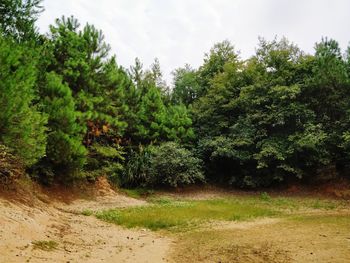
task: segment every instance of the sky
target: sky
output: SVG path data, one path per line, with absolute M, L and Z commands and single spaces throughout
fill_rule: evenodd
M 171 71 L 187 63 L 196 68 L 202 64 L 204 55 L 215 43 L 228 39 L 240 53 L 242 60 L 254 55 L 259 36 L 271 41 L 275 36 L 280 37 L 284 36 L 308 53 L 313 53 L 314 44 L 326 36 L 337 40 L 344 50 L 348 45 L 350 40 L 350 0 L 344 0 L 96 0 L 44 0 L 43 4 L 45 8 L 38 21 L 37 25 L 42 33 L 47 32 L 50 24 L 63 15 L 67 16 L 74 15 L 82 25 L 88 22 L 104 32 L 106 42 L 111 45 L 112 53 L 116 55 L 118 64 L 127 68 L 134 63 L 136 57 L 140 58 L 146 68 L 152 64 L 154 58 L 158 58 L 166 81 L 171 85 Z

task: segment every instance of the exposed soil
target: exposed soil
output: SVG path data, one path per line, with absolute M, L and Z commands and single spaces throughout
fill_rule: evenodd
M 41 193 L 39 196 L 41 200 L 32 196 L 29 201 L 13 202 L 0 197 L 0 263 L 25 262 L 132 262 L 166 262 L 167 252 L 171 243 L 171 239 L 144 229 L 130 230 L 98 220 L 93 216 L 85 216 L 80 213 L 84 211 L 96 211 L 111 208 L 141 205 L 146 201 L 130 198 L 119 194 L 105 187 L 100 187 L 97 196 L 87 199 L 67 199 L 63 202 Z M 38 241 L 54 241 L 58 248 L 47 251 L 35 248 L 34 243 Z
M 23 262 L 208 262 L 334 262 L 350 262 L 350 209 L 344 208 L 340 211 L 327 211 L 315 213 L 311 211 L 303 215 L 302 219 L 294 218 L 265 218 L 248 222 L 216 222 L 207 225 L 197 230 L 183 233 L 169 234 L 141 229 L 127 229 L 101 221 L 92 216 L 85 216 L 80 213 L 87 211 L 97 211 L 110 208 L 144 205 L 147 201 L 130 198 L 115 192 L 102 181 L 97 188 L 96 194 L 92 197 L 86 198 L 73 198 L 69 192 L 53 192 L 49 195 L 41 193 L 27 198 L 20 198 L 15 201 L 11 198 L 0 198 L 0 263 Z M 183 198 L 204 199 L 229 196 L 231 192 L 213 188 L 204 190 L 176 193 L 166 193 L 172 197 Z M 57 247 L 49 251 L 36 248 L 33 244 L 37 241 L 54 241 Z
M 172 252 L 171 257 L 177 262 L 223 262 L 238 263 L 245 262 L 249 263 L 264 262 L 282 263 L 293 262 L 319 262 L 342 263 L 350 262 L 350 213 L 343 215 L 335 215 L 323 217 L 318 223 L 317 219 L 297 221 L 284 219 L 262 219 L 251 222 L 233 223 L 222 224 L 218 227 L 217 225 L 210 229 L 185 234 L 178 240 L 176 245 L 172 247 Z M 334 217 L 337 218 L 334 222 Z

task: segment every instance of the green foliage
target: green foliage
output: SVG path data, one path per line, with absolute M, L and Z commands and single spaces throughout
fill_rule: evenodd
M 22 44 L 17 44 L 11 40 L 0 37 L 0 126 L 0 142 L 14 150 L 15 153 L 22 158 L 27 166 L 34 164 L 40 158 L 45 154 L 46 137 L 45 132 L 45 126 L 47 119 L 44 114 L 40 114 L 37 107 L 33 102 L 36 98 L 35 89 L 36 78 L 38 73 L 36 68 L 37 56 L 35 51 Z
M 156 140 L 160 138 L 164 138 L 165 128 L 164 124 L 165 120 L 166 109 L 163 103 L 161 95 L 160 90 L 154 86 L 150 86 L 147 91 L 141 99 L 139 107 L 137 114 L 138 120 L 136 136 L 138 137 L 140 141 L 148 143 L 152 141 Z
M 124 166 L 124 171 L 121 177 L 121 185 L 129 187 L 144 187 L 148 185 L 151 185 L 152 181 L 150 177 L 150 172 L 151 152 L 150 147 L 145 147 L 139 146 L 138 150 L 133 150 L 129 151 L 128 158 Z
M 164 143 L 159 146 L 150 146 L 146 148 L 140 147 L 138 152 L 132 151 L 126 164 L 122 179 L 123 185 L 128 186 L 161 186 L 159 185 L 174 187 L 204 181 L 204 176 L 202 172 L 201 161 L 197 158 L 188 150 L 173 142 L 167 142 L 169 143 Z
M 178 105 L 168 105 L 165 120 L 165 136 L 167 140 L 175 141 L 184 143 L 189 142 L 195 138 L 194 131 L 192 127 L 192 120 L 187 109 L 182 103 Z
M 85 148 L 82 144 L 82 133 L 83 129 L 77 124 L 77 113 L 75 110 L 75 104 L 70 90 L 68 86 L 62 83 L 62 79 L 55 73 L 52 72 L 47 74 L 45 81 L 41 90 L 41 94 L 43 111 L 48 114 L 48 126 L 49 130 L 48 135 L 48 140 L 46 154 L 46 159 L 48 163 L 52 164 L 52 168 L 62 175 L 67 176 L 71 173 L 78 171 L 82 168 L 86 161 L 86 156 L 87 152 Z
M 94 179 L 99 176 L 105 176 L 113 183 L 120 185 L 120 177 L 122 173 L 124 168 L 123 169 L 122 163 L 124 160 L 124 155 L 125 153 L 120 145 L 103 145 L 96 143 L 90 148 L 90 150 L 87 167 L 86 167 L 89 171 L 89 179 L 95 180 Z
M 198 149 L 206 163 L 207 173 L 215 180 L 247 187 L 264 186 L 290 178 L 300 178 L 314 175 L 317 171 L 345 159 L 339 158 L 346 147 L 346 143 L 342 143 L 346 136 L 347 121 L 345 117 L 349 103 L 349 86 L 346 75 L 345 65 L 336 42 L 327 40 L 317 46 L 315 60 L 304 54 L 295 46 L 284 39 L 279 41 L 276 39 L 270 42 L 260 39 L 260 44 L 255 56 L 243 64 L 236 60 L 226 63 L 221 72 L 213 77 L 207 93 L 193 104 L 194 125 L 199 136 Z
M 194 156 L 192 152 L 184 148 L 173 142 L 167 142 L 169 143 L 164 143 L 157 147 L 152 148 L 152 157 L 150 163 L 150 174 L 152 183 L 156 185 L 163 185 L 167 186 L 176 187 L 182 185 L 186 185 L 204 181 L 204 176 L 202 172 L 201 161 Z
M 0 28 L 1 34 L 6 36 L 10 36 L 20 42 L 24 41 L 33 40 L 37 35 L 36 29 L 34 24 L 37 19 L 39 14 L 43 11 L 43 7 L 41 5 L 42 0 L 2 0 L 0 3 Z
M 198 77 L 196 71 L 190 67 L 187 63 L 184 68 L 179 68 L 173 71 L 173 77 L 174 87 L 172 93 L 172 101 L 178 104 L 182 103 L 186 105 L 193 104 L 194 100 L 198 98 L 200 90 L 200 86 L 198 82 Z
M 83 126 L 89 122 L 94 124 L 87 127 L 95 127 L 109 124 L 109 132 L 112 136 L 121 135 L 126 126 L 125 122 L 121 120 L 120 114 L 126 109 L 121 100 L 123 97 L 123 87 L 129 85 L 127 77 L 124 71 L 116 65 L 115 57 L 108 58 L 110 48 L 108 44 L 104 42 L 104 36 L 102 32 L 96 29 L 93 25 L 87 24 L 81 29 L 78 21 L 74 17 L 64 18 L 56 20 L 56 25 L 50 27 L 50 33 L 49 37 L 51 54 L 51 61 L 49 62 L 48 69 L 53 71 L 62 77 L 72 91 L 75 102 L 76 108 L 79 112 L 79 122 Z M 86 144 L 91 144 L 98 137 L 94 131 L 88 129 L 85 136 Z
M 205 95 L 211 84 L 211 82 L 215 76 L 223 72 L 226 64 L 235 63 L 238 59 L 238 54 L 234 51 L 234 47 L 232 45 L 228 40 L 224 40 L 224 41 L 217 43 L 211 48 L 210 52 L 205 54 L 204 63 L 199 69 L 198 73 L 199 75 L 200 91 L 198 92 L 198 96 L 202 96 Z

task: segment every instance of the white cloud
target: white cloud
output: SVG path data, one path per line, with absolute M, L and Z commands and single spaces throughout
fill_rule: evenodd
M 202 63 L 203 56 L 215 42 L 229 39 L 241 53 L 242 57 L 246 58 L 252 55 L 256 46 L 258 35 L 271 40 L 275 35 L 285 36 L 297 44 L 305 51 L 312 52 L 315 42 L 320 40 L 322 36 L 329 36 L 340 42 L 342 49 L 346 47 L 350 38 L 348 30 L 350 26 L 350 17 L 347 13 L 350 9 L 350 1 L 344 0 L 244 0 L 109 0 L 59 0 L 44 0 L 45 11 L 39 20 L 38 25 L 42 32 L 47 32 L 49 24 L 53 23 L 56 17 L 74 15 L 83 25 L 87 22 L 94 24 L 97 28 L 102 29 L 106 36 L 106 41 L 111 44 L 113 53 L 117 55 L 118 63 L 126 67 L 132 64 L 136 56 L 140 58 L 146 66 L 150 65 L 155 57 L 159 59 L 166 78 L 170 84 L 170 72 L 175 68 L 188 63 L 196 67 Z

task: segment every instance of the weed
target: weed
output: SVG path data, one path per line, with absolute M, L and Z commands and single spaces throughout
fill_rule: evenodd
M 88 209 L 81 212 L 81 214 L 85 216 L 91 216 L 94 212 L 91 210 Z
M 40 249 L 46 251 L 51 251 L 57 248 L 58 244 L 57 242 L 51 240 L 49 241 L 40 240 L 38 241 L 34 241 L 32 242 L 34 249 Z
M 264 201 L 271 201 L 271 198 L 268 193 L 264 192 L 262 192 L 260 196 L 260 199 Z

